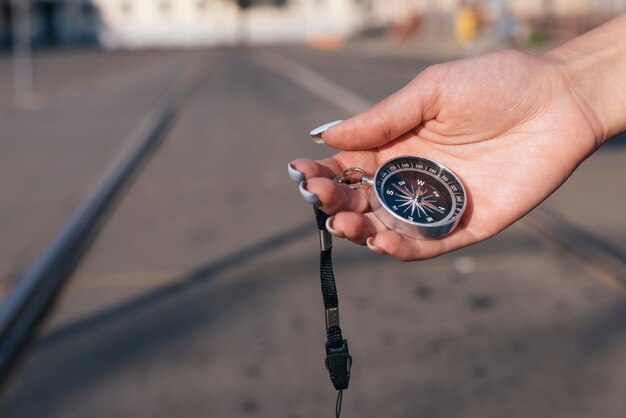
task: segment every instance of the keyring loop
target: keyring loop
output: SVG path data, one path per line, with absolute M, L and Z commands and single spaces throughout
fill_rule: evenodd
M 357 167 L 350 167 L 343 170 L 341 174 L 333 179 L 334 182 L 345 185 L 353 189 L 358 189 L 365 186 L 369 184 L 368 181 L 369 179 L 366 172 L 362 169 Z M 353 182 L 352 178 L 356 172 L 361 176 L 353 180 L 357 180 L 359 181 Z

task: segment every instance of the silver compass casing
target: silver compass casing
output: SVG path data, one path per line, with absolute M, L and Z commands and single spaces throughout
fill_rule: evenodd
M 373 179 L 369 179 L 368 195 L 368 199 L 373 212 L 381 222 L 390 229 L 396 231 L 412 238 L 423 239 L 432 239 L 441 238 L 451 233 L 457 226 L 461 219 L 467 204 L 464 186 L 455 174 L 445 166 L 435 161 L 420 157 L 408 156 L 402 156 L 391 159 L 379 167 L 375 174 Z M 453 215 L 450 219 L 446 219 L 429 224 L 412 222 L 399 216 L 388 208 L 379 194 L 383 190 L 375 186 L 376 182 L 382 169 L 384 169 L 391 162 L 403 159 L 409 159 L 423 161 L 438 168 L 438 177 L 443 173 L 449 178 L 451 177 L 461 188 L 460 193 L 463 197 L 463 202 L 459 212 Z M 450 213 L 453 213 L 455 208 L 453 207 Z M 444 184 L 444 180 L 439 180 Z M 436 177 L 432 173 L 431 176 Z

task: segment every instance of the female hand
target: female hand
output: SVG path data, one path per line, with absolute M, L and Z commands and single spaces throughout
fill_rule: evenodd
M 578 165 L 600 145 L 607 133 L 600 118 L 572 85 L 567 73 L 556 59 L 531 55 L 516 51 L 502 51 L 472 58 L 435 65 L 427 69 L 402 89 L 368 110 L 327 130 L 322 136 L 325 143 L 343 151 L 328 159 L 317 161 L 299 159 L 291 163 L 292 177 L 303 181 L 301 187 L 311 202 L 319 201 L 321 209 L 332 215 L 328 223 L 329 231 L 336 236 L 345 237 L 358 244 L 366 244 L 374 252 L 388 254 L 400 260 L 415 260 L 433 257 L 491 237 L 529 212 L 561 185 Z M 468 196 L 467 209 L 457 229 L 446 237 L 434 240 L 415 240 L 388 229 L 372 214 L 364 192 L 333 183 L 331 179 L 347 167 L 359 166 L 372 175 L 383 162 L 399 155 L 421 156 L 440 162 L 455 172 L 464 183 Z

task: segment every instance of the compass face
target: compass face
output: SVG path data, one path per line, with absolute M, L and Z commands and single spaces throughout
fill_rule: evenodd
M 465 209 L 466 199 L 464 188 L 458 179 L 450 170 L 435 162 L 427 159 L 416 157 L 398 157 L 387 162 L 380 167 L 375 176 L 375 192 L 383 207 L 396 218 L 405 222 L 415 225 L 435 228 L 439 226 L 455 223 L 460 217 Z

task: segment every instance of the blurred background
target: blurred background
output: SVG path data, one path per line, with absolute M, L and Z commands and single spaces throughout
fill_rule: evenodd
M 0 0 L 0 378 L 0 417 L 332 417 L 336 395 L 324 368 L 324 317 L 318 277 L 318 241 L 312 210 L 285 174 L 287 162 L 298 157 L 324 158 L 334 152 L 309 140 L 307 131 L 325 122 L 349 117 L 398 89 L 430 64 L 509 47 L 541 52 L 594 27 L 626 10 L 626 0 Z M 344 396 L 344 417 L 492 417 L 626 417 L 626 226 L 621 215 L 626 196 L 619 180 L 626 176 L 624 138 L 616 138 L 584 163 L 568 182 L 536 211 L 491 240 L 435 259 L 416 263 L 399 263 L 335 239 L 335 264 L 344 334 L 349 340 L 354 363 L 351 386 Z M 31 328 L 36 316 L 43 319 L 25 344 L 14 336 Z M 102 204 L 102 210 L 85 210 L 85 204 Z M 119 173 L 119 186 L 104 190 Z M 607 210 L 595 217 L 599 202 Z

